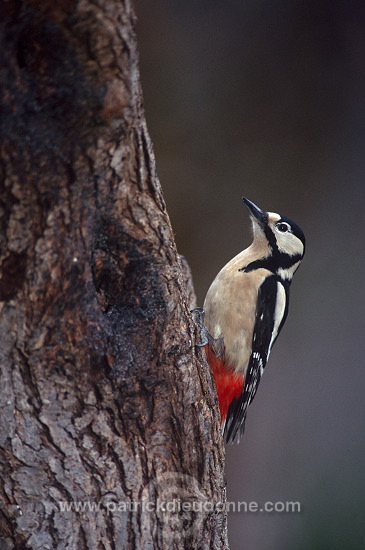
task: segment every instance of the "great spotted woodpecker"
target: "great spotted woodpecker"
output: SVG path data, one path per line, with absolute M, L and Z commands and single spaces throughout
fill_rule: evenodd
M 263 211 L 248 199 L 243 198 L 244 203 L 249 210 L 253 229 L 253 243 L 224 266 L 211 284 L 204 302 L 205 324 L 208 341 L 206 348 L 207 359 L 213 371 L 219 402 L 223 434 L 228 444 L 243 434 L 247 409 L 255 395 L 272 347 L 282 328 L 288 314 L 289 288 L 294 274 L 298 268 L 304 255 L 305 247 L 305 238 L 301 229 L 288 218 L 275 213 Z

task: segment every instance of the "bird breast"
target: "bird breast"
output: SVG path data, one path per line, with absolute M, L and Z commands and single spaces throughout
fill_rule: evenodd
M 272 273 L 262 268 L 246 273 L 238 270 L 248 264 L 250 260 L 247 253 L 249 248 L 236 256 L 220 271 L 209 288 L 204 304 L 206 327 L 213 338 L 221 341 L 220 348 L 218 354 L 224 361 L 227 367 L 238 374 L 245 374 L 251 353 L 253 330 L 255 323 L 257 296 L 258 289 L 266 277 Z

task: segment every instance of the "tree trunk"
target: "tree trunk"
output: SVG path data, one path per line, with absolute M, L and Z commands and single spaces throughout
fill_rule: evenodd
M 155 167 L 150 139 L 146 129 L 139 78 L 134 13 L 129 0 L 57 0 L 9 0 L 0 4 L 1 54 L 0 323 L 0 549 L 148 549 L 227 548 L 224 506 L 225 492 L 223 474 L 224 452 L 219 431 L 219 416 L 213 381 L 202 353 L 194 344 L 195 334 L 187 297 L 188 272 L 178 256 Z

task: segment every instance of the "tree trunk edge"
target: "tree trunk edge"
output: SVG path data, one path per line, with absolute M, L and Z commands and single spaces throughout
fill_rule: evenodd
M 214 386 L 202 351 L 194 347 L 195 329 L 189 311 L 196 304 L 190 270 L 184 258 L 179 259 L 156 171 L 152 146 L 146 126 L 139 77 L 134 8 L 130 2 L 100 0 L 97 5 L 87 1 L 54 3 L 31 0 L 7 2 L 0 23 L 7 84 L 2 99 L 1 195 L 0 306 L 1 375 L 0 396 L 0 548 L 18 549 L 25 548 L 185 548 L 191 540 L 196 548 L 227 549 L 226 514 L 216 510 L 196 517 L 189 533 L 183 535 L 181 518 L 161 513 L 113 509 L 115 503 L 139 503 L 165 496 L 191 494 L 212 502 L 225 502 L 224 459 Z M 97 502 L 98 509 L 61 511 L 60 503 Z

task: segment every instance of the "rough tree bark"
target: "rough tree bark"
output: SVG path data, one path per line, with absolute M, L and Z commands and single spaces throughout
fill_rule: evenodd
M 223 449 L 219 431 L 217 405 L 211 376 L 200 351 L 194 345 L 194 327 L 189 312 L 184 271 L 178 255 L 158 179 L 143 110 L 138 70 L 134 11 L 129 0 L 9 0 L 0 4 L 1 70 L 0 327 L 0 549 L 108 549 L 227 548 L 225 515 L 220 506 L 212 510 L 212 503 L 224 502 Z

